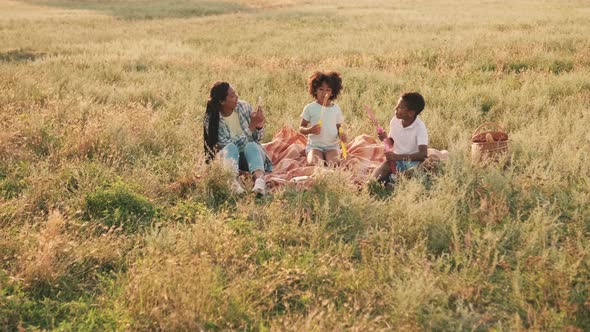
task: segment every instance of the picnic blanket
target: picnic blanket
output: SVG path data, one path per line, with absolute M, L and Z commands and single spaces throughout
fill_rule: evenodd
M 289 127 L 282 127 L 274 136 L 271 141 L 262 145 L 265 149 L 273 164 L 273 172 L 266 175 L 266 181 L 271 187 L 284 185 L 291 182 L 291 180 L 297 177 L 306 176 L 312 177 L 318 168 L 311 166 L 307 166 L 305 149 L 308 138 Z M 355 183 L 364 183 L 370 175 L 373 169 L 377 167 L 385 160 L 383 144 L 375 138 L 369 135 L 363 134 L 352 139 L 346 144 L 348 152 L 347 158 L 341 161 L 340 167 L 350 172 L 352 179 Z M 447 159 L 448 155 L 447 150 L 439 151 L 435 149 L 429 149 L 428 153 L 429 157 L 429 162 L 436 162 Z

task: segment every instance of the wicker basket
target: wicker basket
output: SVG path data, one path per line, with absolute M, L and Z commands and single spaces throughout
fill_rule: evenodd
M 475 162 L 490 160 L 496 160 L 507 152 L 509 147 L 509 142 L 508 135 L 500 125 L 494 122 L 488 122 L 482 124 L 475 129 L 471 139 L 471 153 L 472 161 Z M 489 129 L 487 131 L 483 131 L 484 127 Z

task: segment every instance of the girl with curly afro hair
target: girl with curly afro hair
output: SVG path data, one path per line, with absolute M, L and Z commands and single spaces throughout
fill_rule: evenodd
M 339 162 L 340 150 L 340 140 L 346 142 L 346 134 L 339 132 L 344 120 L 342 112 L 338 105 L 334 102 L 343 88 L 341 75 L 337 72 L 324 72 L 316 71 L 310 77 L 308 81 L 308 92 L 313 97 L 314 101 L 306 105 L 301 115 L 301 121 L 299 131 L 302 135 L 307 135 L 308 141 L 306 148 L 307 160 L 308 165 L 318 165 L 327 162 L 328 164 L 335 165 Z

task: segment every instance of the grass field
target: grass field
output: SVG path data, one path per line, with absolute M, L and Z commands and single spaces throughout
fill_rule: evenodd
M 432 330 L 505 331 L 522 330 L 590 331 L 590 3 L 582 0 L 546 1 L 513 0 L 352 1 L 262 0 L 255 1 L 39 0 L 18 1 L 0 0 L 0 330 L 96 331 L 101 330 L 188 330 L 307 331 Z M 230 175 L 218 165 L 204 164 L 201 125 L 209 87 L 216 79 L 232 82 L 246 102 L 264 95 L 267 112 L 266 142 L 281 126 L 297 127 L 302 107 L 310 101 L 304 82 L 313 70 L 338 70 L 343 74 L 345 89 L 338 101 L 346 117 L 348 135 L 374 134 L 361 106 L 372 104 L 382 125 L 388 123 L 400 92 L 418 89 L 428 102 L 421 116 L 429 130 L 431 147 L 450 150 L 451 159 L 436 173 L 401 180 L 394 192 L 348 185 L 346 171 L 322 173 L 309 191 L 282 189 L 265 198 L 231 196 L 227 181 Z M 482 121 L 498 121 L 511 136 L 511 153 L 506 160 L 483 168 L 470 164 L 470 134 Z

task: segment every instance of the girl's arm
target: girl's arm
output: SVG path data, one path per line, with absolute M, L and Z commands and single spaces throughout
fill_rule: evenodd
M 302 118 L 300 125 L 299 132 L 304 135 L 313 134 L 319 134 L 321 129 L 321 126 L 317 124 L 311 127 L 309 127 L 310 122 Z
M 347 137 L 345 133 L 340 131 L 341 125 L 341 123 L 337 123 L 339 124 L 336 124 L 337 130 L 339 137 L 339 139 L 345 142 L 347 141 Z
M 299 132 L 304 135 L 307 135 L 308 133 L 308 131 L 309 121 L 306 120 L 302 118 L 300 124 Z

